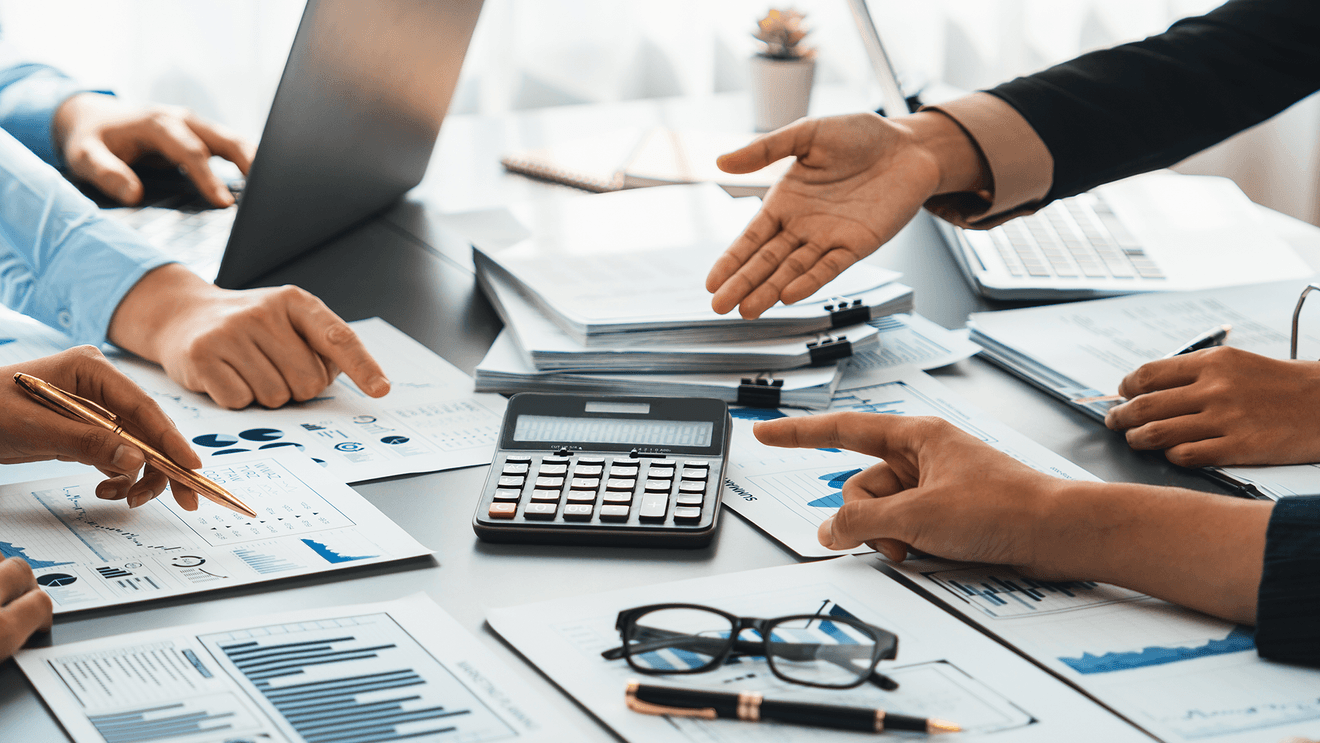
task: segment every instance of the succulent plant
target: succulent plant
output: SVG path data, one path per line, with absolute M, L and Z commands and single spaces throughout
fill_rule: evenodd
M 805 16 L 797 10 L 785 10 L 771 9 L 764 18 L 758 22 L 758 27 L 753 36 L 764 44 L 764 48 L 758 53 L 762 56 L 774 59 L 793 60 L 811 57 L 815 50 L 800 44 L 809 32 L 804 23 Z

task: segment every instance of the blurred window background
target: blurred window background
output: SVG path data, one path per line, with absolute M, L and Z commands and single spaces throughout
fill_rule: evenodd
M 451 113 L 499 114 L 548 106 L 738 92 L 748 87 L 748 58 L 756 49 L 749 33 L 770 4 L 762 0 L 671 0 L 665 4 L 635 0 L 486 0 Z M 62 69 L 92 88 L 111 89 L 128 98 L 185 105 L 255 137 L 259 134 L 304 4 L 297 0 L 0 0 L 0 35 L 6 58 L 46 62 Z M 881 30 L 908 82 L 936 81 L 971 91 L 1079 54 L 1162 31 L 1174 19 L 1214 8 L 1211 0 L 871 0 Z M 1245 133 L 1179 166 L 1179 171 L 1230 175 L 1257 201 L 1320 225 L 1320 105 L 1314 96 L 1268 124 Z M 816 85 L 850 85 L 880 98 L 845 0 L 799 0 L 790 4 L 807 15 L 818 57 Z

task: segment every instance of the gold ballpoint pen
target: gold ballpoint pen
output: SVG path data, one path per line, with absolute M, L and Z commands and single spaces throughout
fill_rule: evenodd
M 14 382 L 29 395 L 54 410 L 80 421 L 101 427 L 124 439 L 143 452 L 146 460 L 166 474 L 169 478 L 183 484 L 213 502 L 250 518 L 256 518 L 258 514 L 241 500 L 201 474 L 178 465 L 165 455 L 123 429 L 119 416 L 94 402 L 63 390 L 38 378 L 22 373 L 15 373 Z

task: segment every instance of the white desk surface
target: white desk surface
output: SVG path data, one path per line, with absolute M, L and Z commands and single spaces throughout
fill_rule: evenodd
M 484 626 L 486 609 L 593 592 L 624 583 L 659 582 L 795 562 L 795 557 L 726 510 L 720 534 L 709 548 L 694 551 L 482 544 L 470 527 L 474 501 L 487 471 L 479 468 L 370 482 L 356 488 L 437 554 L 435 560 L 366 569 L 334 577 L 301 578 L 257 587 L 61 618 L 47 641 L 64 643 L 130 631 L 303 608 L 386 600 L 424 590 L 582 728 L 581 740 L 610 740 L 614 737 Z M 317 293 L 348 319 L 381 315 L 469 373 L 484 354 L 501 325 L 483 298 L 475 292 L 467 245 L 443 240 L 444 213 L 499 207 L 558 188 L 504 172 L 497 159 L 505 151 L 630 125 L 664 125 L 739 130 L 749 125 L 750 105 L 739 95 L 702 100 L 674 100 L 546 109 L 500 117 L 454 117 L 446 121 L 427 178 L 398 207 L 275 275 L 267 283 L 294 281 Z M 1209 481 L 1168 464 L 1160 455 L 1131 452 L 1121 438 L 975 357 L 935 373 L 935 377 L 1015 428 L 1103 478 L 1220 491 Z M 961 327 L 969 311 L 999 307 L 972 295 L 926 217 L 921 217 L 870 260 L 906 273 L 905 281 L 916 287 L 917 311 L 949 327 Z M 12 661 L 0 665 L 0 741 L 59 741 L 67 737 Z M 865 97 L 830 90 L 815 101 L 814 115 L 864 109 Z

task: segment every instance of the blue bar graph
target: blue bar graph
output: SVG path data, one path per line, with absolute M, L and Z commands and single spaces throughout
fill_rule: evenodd
M 99 715 L 89 715 L 89 719 L 107 743 L 135 743 L 157 740 L 198 733 L 208 733 L 230 729 L 234 713 L 230 711 L 212 713 L 202 710 L 191 709 L 182 702 L 153 707 Z
M 308 743 L 375 743 L 457 731 L 455 720 L 471 714 L 471 709 L 424 702 L 429 681 L 412 668 L 392 668 L 365 673 L 358 672 L 378 665 L 366 665 L 360 661 L 386 660 L 383 655 L 398 656 L 400 647 L 392 642 L 374 643 L 347 632 L 317 639 L 266 644 L 254 641 L 219 644 L 222 652 Z M 322 667 L 345 664 L 344 676 Z
M 299 569 L 303 566 L 280 557 L 261 553 L 254 550 L 244 548 L 234 550 L 234 554 L 242 560 L 250 567 L 260 574 L 270 574 Z
M 969 568 L 956 570 L 932 572 L 924 575 L 940 584 L 955 596 L 994 617 L 1037 615 L 1076 610 L 1087 607 L 1142 598 L 1142 594 L 1113 586 L 1089 581 L 1045 582 L 1023 577 L 1001 568 Z

